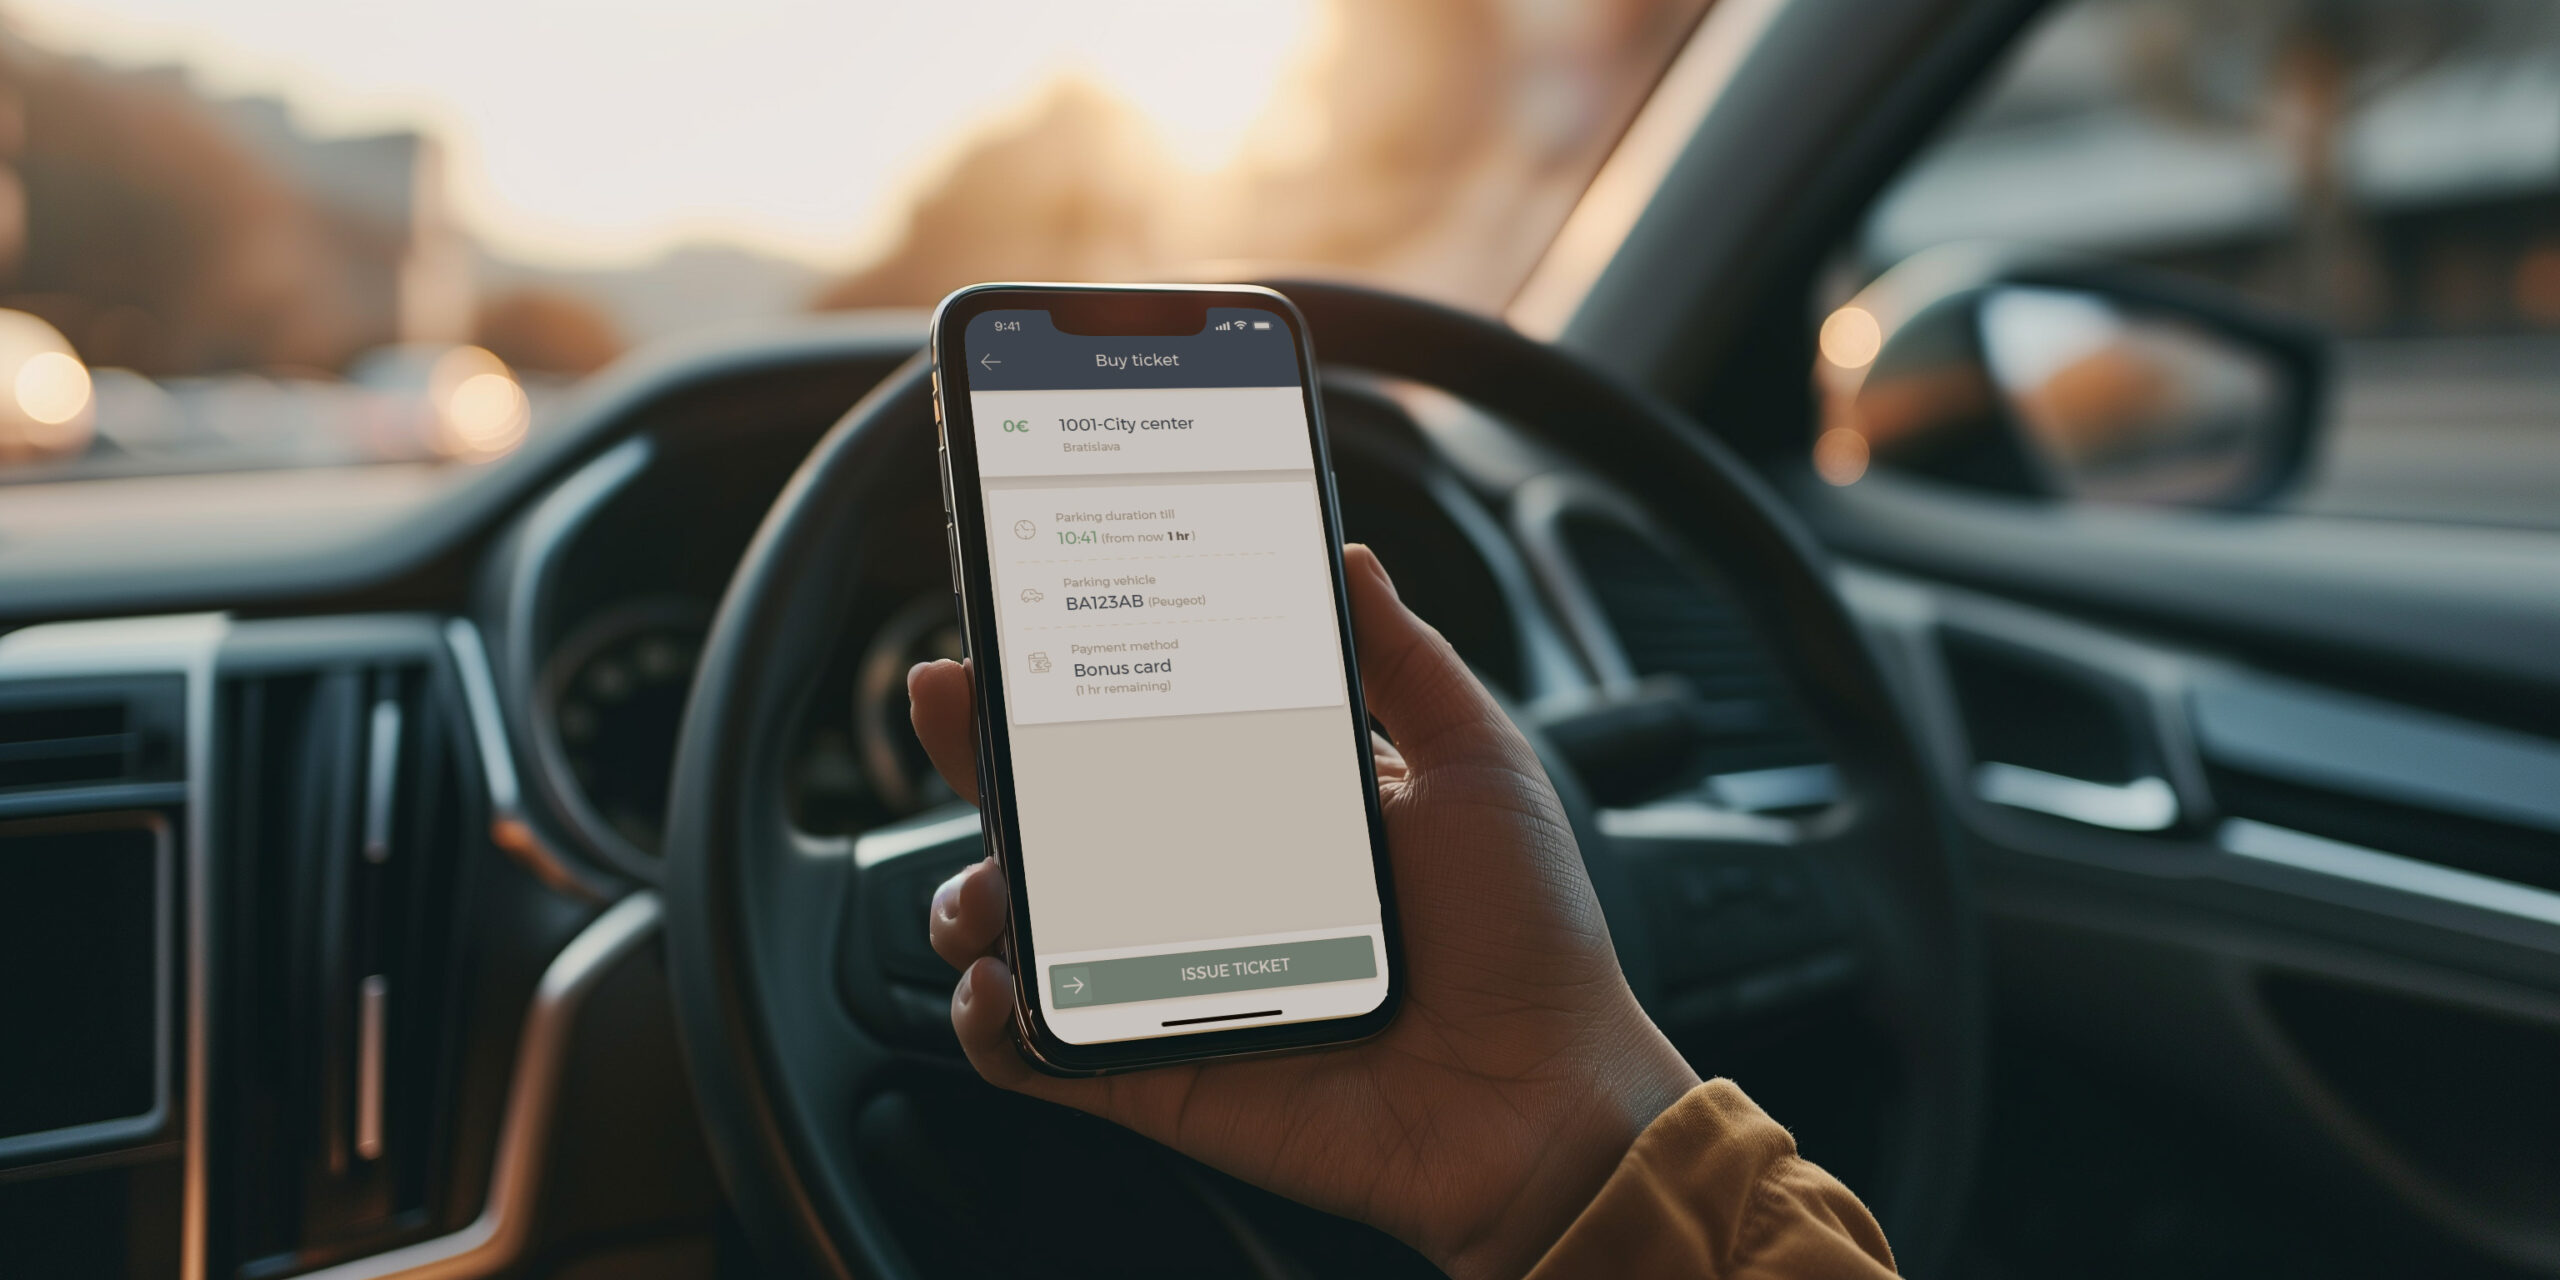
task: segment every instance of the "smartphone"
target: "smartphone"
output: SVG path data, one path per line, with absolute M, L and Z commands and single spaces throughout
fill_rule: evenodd
M 1350 1042 L 1378 1033 L 1392 1020 L 1404 985 L 1389 866 L 1345 590 L 1337 506 L 1305 322 L 1284 296 L 1264 288 L 988 284 L 956 291 L 936 309 L 930 342 L 954 588 L 975 681 L 979 779 L 985 840 L 1010 881 L 1016 1041 L 1038 1068 L 1079 1075 Z

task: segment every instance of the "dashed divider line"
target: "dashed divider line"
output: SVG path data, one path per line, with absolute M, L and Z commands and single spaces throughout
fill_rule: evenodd
M 1090 629 L 1109 627 L 1198 624 L 1274 620 L 1280 620 L 1287 615 L 1258 615 L 1252 616 L 1225 618 L 1156 619 L 1101 623 L 1028 625 L 1017 628 L 1024 631 L 1049 630 Z

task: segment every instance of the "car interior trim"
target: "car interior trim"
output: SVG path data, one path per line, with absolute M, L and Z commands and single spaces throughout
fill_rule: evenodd
M 551 1121 L 571 1043 L 575 1020 L 585 1000 L 621 962 L 657 934 L 664 913 L 657 891 L 641 889 L 626 896 L 591 921 L 545 968 L 524 1020 L 485 1204 L 476 1219 L 459 1231 L 305 1274 L 301 1280 L 463 1280 L 491 1275 L 517 1263 L 532 1239 L 536 1202 L 545 1168 Z
M 1872 473 L 1847 488 L 1800 482 L 1789 495 L 1837 553 L 1895 572 L 1952 581 L 2046 607 L 2091 611 L 2180 631 L 2235 637 L 2259 646 L 2403 662 L 2415 656 L 2449 672 L 2544 691 L 2560 683 L 2549 657 L 2560 643 L 2560 592 L 2551 591 L 2553 536 L 2546 532 L 2259 513 L 2242 523 L 2131 509 L 2074 509 L 1963 494 L 1923 482 Z
M 1591 480 L 1571 475 L 1545 475 L 1529 481 L 1514 496 L 1511 506 L 1513 530 L 1540 586 L 1554 606 L 1574 644 L 1601 689 L 1615 692 L 1633 688 L 1639 680 L 1616 630 L 1577 567 L 1561 532 L 1564 516 L 1578 512 L 1617 523 L 1669 552 L 1663 538 L 1627 514 L 1628 503 Z
M 1596 812 L 1599 831 L 1617 841 L 1709 842 L 1785 846 L 1800 843 L 1805 836 L 1801 822 L 1721 807 L 1692 799 L 1673 799 L 1631 808 L 1601 808 Z
M 184 1150 L 181 1193 L 180 1274 L 184 1280 L 205 1280 L 210 1196 L 207 1151 L 210 1052 L 211 824 L 208 801 L 214 750 L 214 666 L 229 620 L 224 613 L 198 613 L 43 624 L 0 635 L 0 680 L 176 673 L 185 678 L 185 909 Z
M 978 811 L 974 806 L 956 805 L 941 807 L 909 819 L 866 831 L 851 842 L 851 857 L 857 868 L 866 870 L 915 853 L 978 837 L 982 830 Z
M 391 848 L 391 829 L 401 761 L 399 755 L 403 717 L 399 699 L 387 696 L 376 701 L 371 712 L 362 850 L 367 861 L 378 865 L 388 861 Z
M 357 1109 L 354 1148 L 360 1159 L 373 1160 L 380 1157 L 383 1147 L 383 1112 L 385 1061 L 385 1040 L 389 995 L 387 976 L 375 973 L 364 978 L 359 989 L 359 1025 L 356 1093 Z
M 1422 474 L 1423 487 L 1472 546 L 1496 582 L 1522 648 L 1521 695 L 1534 700 L 1554 694 L 1586 692 L 1590 680 L 1570 641 L 1560 634 L 1547 613 L 1537 605 L 1539 594 L 1534 575 L 1498 520 L 1455 473 L 1444 467 L 1429 467 Z M 1415 410 L 1414 397 L 1400 398 L 1416 424 L 1430 431 L 1428 413 Z M 1440 396 L 1441 400 L 1472 413 L 1474 408 Z
M 2096 782 L 1998 761 L 1978 763 L 1973 772 L 1974 795 L 1986 802 L 2043 813 L 2093 826 L 2132 832 L 2166 831 L 2176 825 L 2181 814 L 2175 791 L 2161 777 L 2145 776 L 2120 784 Z
M 206 1280 L 210 1228 L 210 1156 L 212 955 L 213 918 L 211 781 L 215 755 L 216 660 L 229 624 L 227 615 L 196 615 L 193 640 L 182 649 L 186 676 L 187 893 L 186 949 L 189 960 L 187 983 L 185 1159 L 182 1190 L 181 1267 L 182 1280 Z
M 609 896 L 598 882 L 564 858 L 527 820 L 522 803 L 522 792 L 487 655 L 478 630 L 467 618 L 449 619 L 444 630 L 458 670 L 490 804 L 492 841 L 553 889 L 587 901 L 602 902 Z
M 1723 0 L 1711 5 L 1581 196 L 1504 313 L 1514 327 L 1543 340 L 1557 339 L 1616 254 L 1689 141 L 1788 0 Z
M 1799 1 L 1776 8 L 1717 91 L 1596 279 L 1584 291 L 1556 340 L 1647 389 L 1698 408 L 1723 359 L 1798 322 L 1789 293 L 1829 248 L 1841 206 L 1881 178 L 1963 92 L 2042 0 L 1863 0 L 1848 4 Z M 1762 451 L 1787 418 L 1715 414 L 1710 424 L 1748 454 Z
M 2226 676 L 2199 679 L 2193 692 L 2195 729 L 2202 749 L 2210 759 L 2315 786 L 2380 796 L 2483 818 L 2560 832 L 2560 743 L 2376 700 L 2253 675 L 2245 680 Z
M 2226 853 L 2543 923 L 2560 926 L 2560 894 L 2243 818 L 2230 818 L 2217 828 L 2216 842 Z
M 1816 807 L 1831 803 L 1840 794 L 1841 785 L 1837 770 L 1827 763 L 1770 767 L 1709 775 L 1702 784 L 1703 789 L 1726 808 L 1754 813 L 1793 808 Z
M 188 792 L 184 782 L 146 782 L 68 787 L 0 796 L 0 820 L 50 816 L 57 814 L 83 814 L 184 804 Z
M 561 562 L 580 531 L 646 471 L 659 454 L 655 436 L 642 432 L 608 449 L 575 471 L 532 507 L 523 526 L 514 563 L 509 570 L 504 619 L 499 623 L 507 704 L 522 708 L 521 731 L 527 734 L 534 780 L 588 851 L 623 873 L 645 881 L 655 880 L 655 859 L 632 847 L 597 816 L 544 727 L 552 708 L 540 689 L 545 662 L 538 649 L 550 629 L 542 603 L 556 593 Z
M 2037 829 L 2002 819 L 2008 809 L 2050 810 L 1982 794 L 1980 765 L 1960 731 L 1950 728 L 1930 738 L 1942 774 L 1977 806 L 1961 810 L 1974 832 L 2006 850 L 2117 871 L 2175 875 L 2182 866 L 2221 881 L 2275 891 L 2300 904 L 2322 901 L 2419 920 L 2434 913 L 2421 907 L 2458 906 L 2540 926 L 2560 923 L 2560 893 L 2230 813 L 2207 788 L 2191 803 L 2182 789 L 2161 784 L 2180 812 L 2170 826 L 2127 834 L 2172 836 L 2175 841 L 2140 845 L 2098 843 L 2099 830 L 2073 839 L 2064 828 Z M 2142 691 L 2141 737 L 2171 778 L 2194 773 L 2204 760 L 2203 733 L 2189 713 L 2201 688 L 2278 690 L 2365 705 L 2368 701 L 2293 682 L 2209 654 L 2116 635 L 2105 645 L 2086 641 L 2081 626 L 2028 606 L 1990 600 L 1960 589 L 1927 586 L 1864 566 L 1843 578 L 1845 595 L 1870 625 L 1912 654 L 1914 683 L 1905 696 L 1931 709 L 1930 721 L 1953 726 L 1962 719 L 1943 662 L 1943 641 L 1949 634 L 1992 639 L 2062 664 L 2092 681 Z M 2324 744 L 2263 725 L 2252 728 L 2289 754 L 2324 752 Z M 2505 743 L 2520 736 L 2448 717 L 2430 717 L 2440 728 Z M 2343 883 L 2391 891 L 2387 905 L 2366 895 L 2347 903 L 2325 887 Z M 2546 955 L 2553 945 L 2543 936 L 2516 939 Z M 2419 711 L 2373 702 L 2383 710 L 2417 716 Z M 2185 860 L 2188 850 L 2208 855 L 2202 864 Z M 2500 792 L 2511 808 L 2527 797 Z M 2076 787 L 2097 785 L 2082 779 L 2061 779 Z
M 2560 745 L 2502 727 L 2302 682 L 2198 648 L 2094 630 L 2037 606 L 1986 597 L 1962 588 L 1931 586 L 1863 564 L 1841 579 L 1845 595 L 1872 626 L 1907 636 L 1937 665 L 1948 637 L 1993 641 L 2099 686 L 2135 696 L 2137 733 L 2156 758 L 2179 822 L 2210 822 L 2220 811 L 2203 771 L 2208 764 L 2248 769 L 2314 786 L 2389 794 L 2413 805 L 2545 829 L 2560 826 Z M 1959 738 L 1939 744 L 1945 763 L 1975 784 L 1963 789 L 1979 800 L 2008 803 L 1983 794 L 1970 743 Z M 1952 724 L 1962 720 L 1950 691 L 1934 715 Z

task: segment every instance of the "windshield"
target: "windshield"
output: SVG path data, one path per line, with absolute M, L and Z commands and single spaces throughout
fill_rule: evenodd
M 1145 279 L 1317 268 L 1491 309 L 1515 289 L 1695 20 L 1703 0 L 1393 0 L 804 5 L 758 0 L 709 5 L 457 0 L 399 10 L 318 0 L 15 0 L 0 45 L 0 483 L 195 470 L 379 463 L 442 465 L 501 457 L 557 418 L 564 388 L 636 345 L 712 326 L 828 309 L 927 306 L 955 286 L 986 279 Z

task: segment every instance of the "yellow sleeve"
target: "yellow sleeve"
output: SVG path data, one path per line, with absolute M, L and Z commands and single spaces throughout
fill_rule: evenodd
M 1530 1280 L 1672 1276 L 1743 1280 L 1891 1276 L 1894 1261 L 1882 1231 L 1863 1204 L 1831 1175 L 1798 1155 L 1792 1137 L 1729 1080 L 1717 1079 L 1691 1091 L 1643 1132 L 1598 1194 L 1530 1273 Z

